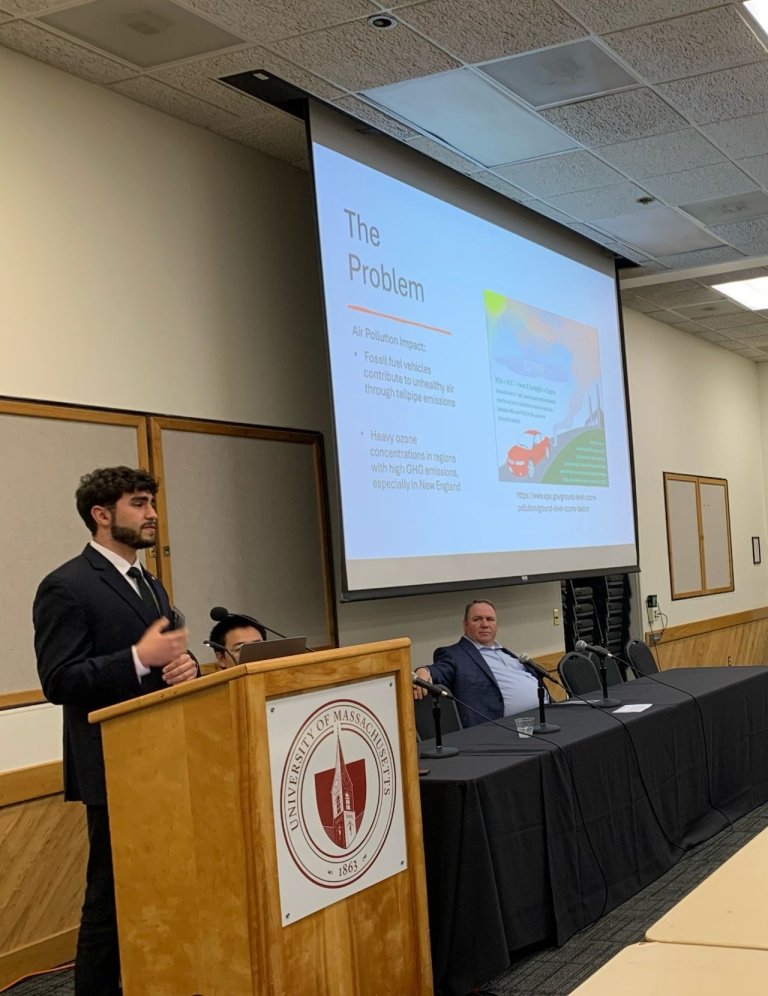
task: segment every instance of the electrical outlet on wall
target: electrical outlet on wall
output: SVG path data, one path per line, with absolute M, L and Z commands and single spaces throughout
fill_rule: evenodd
M 651 625 L 660 618 L 661 614 L 658 605 L 658 600 L 657 595 L 653 594 L 647 596 L 646 601 L 647 614 L 649 623 Z

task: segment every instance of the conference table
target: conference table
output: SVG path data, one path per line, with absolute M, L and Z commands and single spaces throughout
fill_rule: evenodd
M 461 996 L 508 968 L 516 952 L 544 942 L 560 944 L 655 880 L 685 853 L 768 799 L 768 667 L 677 669 L 621 684 L 610 691 L 626 705 L 651 704 L 643 711 L 618 713 L 581 704 L 556 704 L 547 708 L 547 721 L 561 725 L 560 733 L 520 739 L 512 717 L 445 736 L 444 743 L 460 748 L 458 756 L 421 762 L 431 770 L 420 780 L 435 991 L 448 996 Z

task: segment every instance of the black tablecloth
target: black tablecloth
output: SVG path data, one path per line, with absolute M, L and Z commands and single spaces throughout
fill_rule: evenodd
M 560 943 L 652 882 L 691 848 L 768 799 L 768 667 L 678 669 L 630 682 L 610 691 L 626 703 L 652 703 L 650 710 L 623 714 L 571 704 L 548 707 L 547 719 L 562 726 L 561 732 L 540 738 L 518 738 L 511 718 L 501 721 L 510 732 L 489 723 L 446 736 L 443 741 L 461 749 L 457 757 L 421 762 L 432 770 L 421 782 L 433 966 L 436 990 L 449 996 L 460 996 L 509 967 L 513 953 L 540 941 Z

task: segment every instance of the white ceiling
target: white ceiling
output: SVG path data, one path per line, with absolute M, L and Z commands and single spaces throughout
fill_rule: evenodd
M 300 167 L 307 165 L 303 125 L 291 116 L 218 81 L 220 76 L 263 69 L 371 124 L 508 197 L 590 237 L 638 266 L 624 274 L 625 304 L 753 360 L 768 360 L 768 313 L 746 311 L 709 287 L 736 270 L 744 276 L 768 275 L 768 50 L 738 4 L 693 0 L 433 0 L 389 4 L 360 0 L 103 0 L 77 4 L 47 0 L 0 0 L 0 44 Z M 402 89 L 391 85 L 438 75 L 453 87 L 468 81 L 471 96 L 490 88 L 539 131 L 520 140 L 516 156 L 507 142 L 493 144 L 488 106 L 477 96 L 441 100 L 434 79 Z M 407 108 L 428 108 L 420 124 L 407 123 L 373 104 L 405 90 Z M 374 30 L 367 19 L 388 10 L 398 22 L 391 30 Z M 560 152 L 531 156 L 539 132 Z

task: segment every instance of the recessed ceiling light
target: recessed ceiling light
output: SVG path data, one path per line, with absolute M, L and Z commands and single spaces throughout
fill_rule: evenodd
M 716 290 L 729 297 L 750 310 L 762 310 L 768 308 L 768 276 L 744 280 L 710 285 Z
M 398 23 L 396 19 L 392 15 L 386 14 L 377 14 L 370 16 L 367 20 L 367 24 L 372 28 L 379 30 L 388 30 L 396 27 Z

